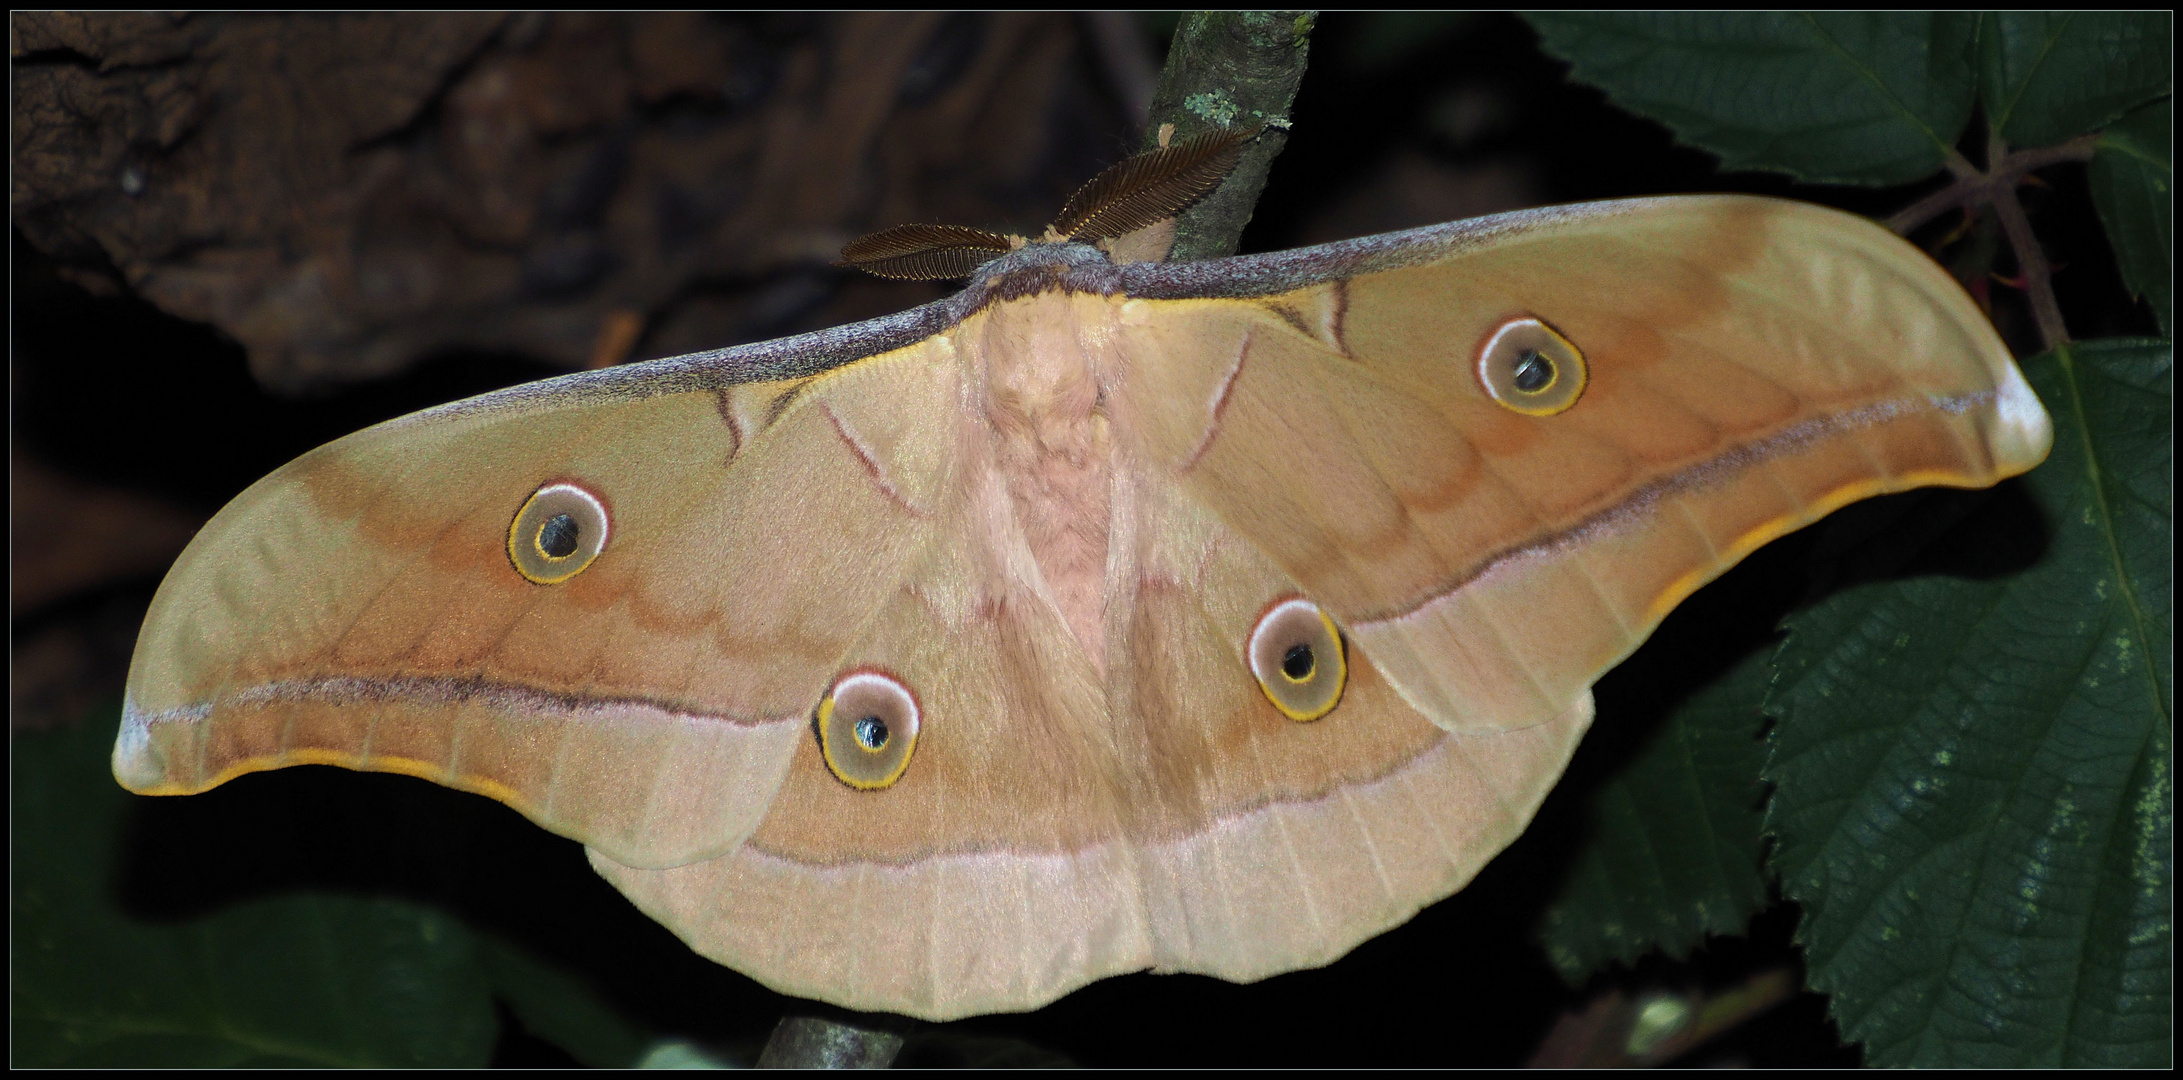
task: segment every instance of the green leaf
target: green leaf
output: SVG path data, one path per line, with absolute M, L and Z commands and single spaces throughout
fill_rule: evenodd
M 2172 99 L 2165 99 L 2130 114 L 2103 133 L 2090 167 L 2090 183 L 2095 202 L 2128 289 L 2149 302 L 2163 332 L 2173 335 L 2173 304 L 2172 283 L 2173 243 Z
M 1980 31 L 1981 96 L 1992 124 L 2011 146 L 2044 146 L 2097 130 L 2172 88 L 2172 12 L 2015 11 L 1982 15 Z
M 1767 900 L 1767 879 L 1762 863 L 1759 772 L 1764 760 L 1762 704 L 1770 671 L 1765 651 L 1753 655 L 1678 707 L 1652 740 L 1621 773 L 1600 787 L 1591 808 L 1587 842 L 1574 860 L 1568 882 L 1543 919 L 1542 945 L 1561 974 L 1574 984 L 1609 962 L 1631 963 L 1655 948 L 1683 958 L 1708 934 L 1738 934 Z
M 123 792 L 108 772 L 114 719 L 108 713 L 74 729 L 16 736 L 15 745 L 15 1064 L 54 1066 L 483 1066 L 498 1034 L 492 999 L 501 997 L 527 1029 L 593 1066 L 628 1066 L 642 1054 L 648 1038 L 623 1020 L 590 985 L 508 941 L 482 936 L 435 907 L 402 901 L 303 892 L 251 901 L 191 920 L 161 923 L 132 914 L 120 900 L 116 876 L 129 812 L 161 805 Z
M 659 1040 L 643 1049 L 631 1067 L 642 1069 L 729 1069 L 741 1067 L 733 1061 L 693 1041 L 678 1038 Z
M 640 1061 L 652 1041 L 647 1034 L 624 1019 L 582 980 L 503 939 L 486 937 L 483 959 L 491 986 L 530 1033 L 555 1044 L 586 1065 L 604 1068 L 627 1068 Z
M 115 784 L 107 766 L 115 724 L 110 715 L 53 733 L 20 733 L 13 739 L 13 1065 L 40 1067 L 477 1067 L 487 1063 L 497 1031 L 490 996 L 476 959 L 477 942 L 460 922 L 431 908 L 397 900 L 298 894 L 243 903 L 207 916 L 170 924 L 149 923 L 124 911 L 116 890 L 117 841 L 132 797 Z
M 1866 1043 L 1871 1064 L 1969 1066 L 2163 1066 L 2171 1059 L 2172 739 L 2171 344 L 2111 341 L 2067 346 L 2024 364 L 2055 419 L 2055 450 L 2043 467 L 1988 496 L 1987 507 L 2028 496 L 2049 535 L 2046 549 L 2026 571 L 1987 579 L 1924 577 L 1849 588 L 1792 621 L 1768 708 L 1779 717 L 1766 775 L 1777 787 L 1768 818 L 1784 892 L 1801 903 L 1810 982 L 1826 993 L 1845 1037 Z M 1989 522 L 1957 534 L 2004 540 L 2008 533 Z
M 1571 62 L 1573 78 L 1601 87 L 1618 106 L 1663 122 L 1682 140 L 1721 156 L 1724 168 L 1779 171 L 1807 181 L 1884 185 L 1914 181 L 1938 170 L 1970 118 L 1976 87 L 1974 52 L 1978 16 L 1961 13 L 1850 12 L 1716 13 L 1562 13 L 1529 15 L 1548 52 Z

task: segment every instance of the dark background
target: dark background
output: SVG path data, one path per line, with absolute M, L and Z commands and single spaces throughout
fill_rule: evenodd
M 13 264 L 11 722 L 19 730 L 112 716 L 137 625 L 164 568 L 201 521 L 254 479 L 312 446 L 401 413 L 607 359 L 642 359 L 772 337 L 887 313 L 942 295 L 939 286 L 875 282 L 825 265 L 832 248 L 857 233 L 910 219 L 1034 231 L 1078 182 L 1136 147 L 1134 116 L 1173 20 L 1139 20 L 1136 69 L 1090 16 L 518 16 L 227 17 L 17 29 Z M 1096 983 L 1039 1012 L 923 1028 L 904 1064 L 1047 1060 L 1103 1065 L 1510 1065 L 1529 1060 L 1559 1016 L 1611 991 L 1722 989 L 1796 960 L 1794 908 L 1780 905 L 1683 963 L 1658 957 L 1566 987 L 1532 941 L 1538 913 L 1559 886 L 1589 792 L 1655 730 L 1669 707 L 1755 647 L 1806 593 L 1796 536 L 1772 546 L 1680 608 L 1642 650 L 1598 685 L 1599 722 L 1533 827 L 1467 889 L 1329 967 L 1240 986 L 1195 976 L 1129 976 Z M 585 974 L 634 1021 L 750 1056 L 790 1002 L 691 953 L 590 873 L 580 849 L 490 802 L 399 777 L 304 768 L 251 776 L 195 799 L 145 800 L 132 811 L 123 886 L 132 912 L 165 921 L 304 886 L 404 896 L 439 904 Z M 1926 189 L 1809 188 L 1762 174 L 1717 174 L 1714 161 L 1570 82 L 1513 15 L 1325 16 L 1318 23 L 1292 129 L 1241 249 L 1260 252 L 1553 202 L 1692 191 L 1743 191 L 1800 197 L 1876 216 L 1902 208 Z M 1856 1065 L 1809 993 L 1692 1052 L 1684 1064 Z M 264 81 L 267 54 L 338 67 L 354 82 L 307 95 Z M 2119 293 L 2105 250 L 2068 251 L 2060 291 Z M 510 1020 L 495 1059 L 500 1065 L 569 1063 Z M 2033 208 L 2090 216 L 2075 166 Z M 2020 349 L 2027 318 L 2004 297 L 1995 318 Z M 404 109 L 354 119 L 391 91 L 403 86 Z M 2097 246 L 2090 220 L 2045 233 Z M 319 293 L 297 288 L 298 266 L 319 268 Z M 2076 326 L 2085 338 L 2132 327 Z

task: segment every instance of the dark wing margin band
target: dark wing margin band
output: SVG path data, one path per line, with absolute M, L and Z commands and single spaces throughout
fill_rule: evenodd
M 1654 198 L 1537 208 L 1284 251 L 1195 262 L 1129 264 L 1119 268 L 1124 293 L 1135 299 L 1251 298 L 1278 294 L 1337 279 L 1435 262 L 1468 249 L 1485 246 L 1511 235 L 1550 225 L 1633 212 L 1663 200 Z
M 890 316 L 784 338 L 577 373 L 514 387 L 416 413 L 395 423 L 426 422 L 518 410 L 551 401 L 574 406 L 722 389 L 740 384 L 810 377 L 859 360 L 907 347 L 942 332 L 961 320 L 957 295 Z
M 1155 299 L 1239 298 L 1272 295 L 1339 278 L 1426 263 L 1539 226 L 1631 211 L 1658 200 L 1629 201 L 1536 209 L 1274 253 L 1183 263 L 1134 263 L 1118 267 L 1090 245 L 1034 243 L 986 263 L 970 286 L 955 295 L 890 316 L 790 337 L 567 375 L 476 397 L 414 414 L 395 423 L 428 422 L 534 406 L 547 400 L 573 405 L 638 399 L 810 376 L 917 343 L 944 331 L 995 301 L 1054 290 Z

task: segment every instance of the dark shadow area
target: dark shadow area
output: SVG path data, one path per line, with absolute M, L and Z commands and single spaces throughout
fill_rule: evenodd
M 242 347 L 209 326 L 169 316 L 135 294 L 96 295 L 57 275 L 54 262 L 13 233 L 13 432 L 21 451 L 79 478 L 156 494 L 211 512 L 263 475 L 315 446 L 387 419 L 487 391 L 564 373 L 522 356 L 453 353 L 429 359 L 404 374 L 307 401 L 273 395 L 251 378 Z
M 410 899 L 454 912 L 480 932 L 496 934 L 589 981 L 626 1017 L 652 1030 L 723 1044 L 761 1042 L 789 1001 L 734 972 L 697 956 L 661 926 L 640 913 L 592 871 L 579 844 L 550 834 L 498 803 L 408 777 L 307 766 L 247 776 L 197 797 L 140 800 L 128 816 L 120 889 L 126 910 L 153 923 L 184 920 L 255 898 L 309 890 Z

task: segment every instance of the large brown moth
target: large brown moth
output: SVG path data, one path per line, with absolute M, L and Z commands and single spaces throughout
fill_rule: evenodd
M 1461 887 L 1524 828 L 1594 717 L 1590 687 L 1686 596 L 1761 545 L 1853 500 L 1922 485 L 1985 486 L 2038 464 L 2050 444 L 2049 420 L 1974 302 L 1920 251 L 1863 219 L 1806 204 L 1737 196 L 1656 198 L 1532 210 L 1292 251 L 1183 264 L 1127 261 L 1125 235 L 1190 198 L 1232 160 L 1230 139 L 1103 173 L 1038 243 L 925 225 L 877 234 L 845 254 L 878 272 L 971 278 L 960 294 L 895 316 L 792 338 L 557 378 L 413 414 L 316 449 L 252 486 L 205 526 L 160 587 L 137 646 L 112 768 L 131 791 L 194 794 L 248 772 L 311 763 L 404 773 L 493 797 L 588 847 L 595 869 L 699 952 L 789 993 L 934 1019 L 1034 1008 L 1096 978 L 1146 968 L 1249 980 L 1330 961 Z

